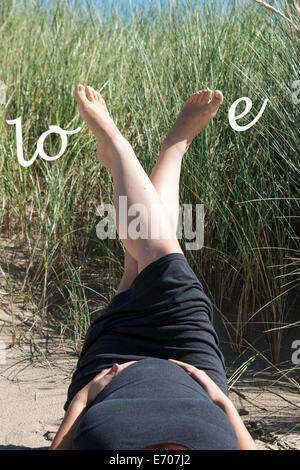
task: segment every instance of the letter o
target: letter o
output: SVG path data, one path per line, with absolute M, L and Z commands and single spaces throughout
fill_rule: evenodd
M 48 131 L 47 131 L 42 134 L 38 140 L 37 145 L 37 151 L 41 158 L 47 161 L 53 161 L 61 157 L 65 150 L 67 146 L 67 138 L 66 131 L 62 129 L 58 126 L 50 126 Z M 60 135 L 61 139 L 61 147 L 60 151 L 57 155 L 53 156 L 48 156 L 44 151 L 43 144 L 44 146 L 44 141 L 47 136 L 51 134 L 51 133 L 55 133 Z

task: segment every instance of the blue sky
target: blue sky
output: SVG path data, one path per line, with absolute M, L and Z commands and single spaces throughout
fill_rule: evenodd
M 59 0 L 74 6 L 74 5 L 81 6 L 89 5 L 96 8 L 97 11 L 105 10 L 109 13 L 112 8 L 117 8 L 120 13 L 130 18 L 130 13 L 147 9 L 151 7 L 157 9 L 164 9 L 169 12 L 169 0 Z M 233 5 L 233 0 L 172 0 L 173 5 L 179 3 L 180 7 L 183 8 L 188 5 L 191 7 L 195 4 L 199 5 L 203 5 L 206 3 L 213 3 L 220 9 Z M 56 0 L 40 0 L 44 5 L 48 5 L 54 2 Z M 238 0 L 240 3 L 244 0 Z M 24 0 L 25 3 L 29 0 Z
M 73 11 L 75 5 L 81 10 L 88 6 L 90 10 L 96 9 L 96 17 L 103 18 L 111 15 L 112 11 L 117 10 L 120 17 L 129 19 L 132 13 L 142 12 L 143 10 L 147 12 L 151 9 L 153 13 L 157 13 L 160 9 L 165 10 L 168 15 L 169 8 L 169 0 L 33 0 L 37 3 L 39 3 L 47 8 L 55 3 L 59 3 L 71 6 Z M 229 13 L 233 10 L 234 0 L 171 0 L 174 7 L 178 4 L 181 11 L 185 11 L 192 8 L 197 5 L 198 9 L 206 5 L 214 6 L 218 14 L 222 14 L 222 12 L 231 14 Z M 249 2 L 255 5 L 259 9 L 263 8 L 252 0 L 237 0 L 238 8 L 246 7 Z M 283 0 L 268 0 L 268 2 L 281 10 L 283 9 Z M 19 0 L 20 2 L 27 3 L 34 1 L 32 0 Z M 203 7 L 203 13 L 205 16 L 205 10 Z

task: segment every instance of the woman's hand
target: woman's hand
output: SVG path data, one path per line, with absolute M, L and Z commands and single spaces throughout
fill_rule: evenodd
M 231 423 L 236 433 L 238 440 L 240 450 L 257 450 L 257 447 L 253 439 L 246 428 L 236 409 L 231 401 L 205 372 L 193 366 L 183 362 L 171 359 L 168 360 L 181 367 L 199 383 L 206 391 L 213 402 L 218 406 L 223 409 Z
M 87 385 L 76 394 L 72 401 L 77 402 L 83 403 L 86 407 L 90 406 L 100 392 L 124 369 L 137 361 L 130 361 L 120 365 L 116 363 L 110 368 L 102 370 L 99 374 L 94 377 Z
M 58 431 L 50 447 L 51 450 L 68 450 L 72 449 L 72 445 L 73 433 L 77 424 L 87 409 L 92 403 L 96 397 L 113 379 L 121 370 L 138 361 L 132 361 L 121 364 L 114 364 L 111 368 L 105 369 L 91 380 L 89 383 L 76 394 L 68 408 Z
M 204 371 L 199 369 L 196 367 L 186 363 L 172 359 L 169 359 L 169 361 L 174 363 L 183 368 L 193 378 L 201 385 L 208 394 L 212 401 L 217 405 L 223 409 L 227 403 L 228 403 L 229 399 L 219 387 L 215 383 Z

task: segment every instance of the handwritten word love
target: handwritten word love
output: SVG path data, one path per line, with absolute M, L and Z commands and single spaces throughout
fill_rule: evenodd
M 67 146 L 67 135 L 75 134 L 82 129 L 79 127 L 72 131 L 66 131 L 57 126 L 50 126 L 49 130 L 42 134 L 38 140 L 37 145 L 37 149 L 34 155 L 30 160 L 26 161 L 23 155 L 23 145 L 22 134 L 21 117 L 14 120 L 7 120 L 6 122 L 10 125 L 16 125 L 17 153 L 17 157 L 20 164 L 24 167 L 29 167 L 36 159 L 38 155 L 43 159 L 47 161 L 52 161 L 56 160 L 62 156 Z M 248 124 L 243 126 L 238 124 L 237 121 L 247 115 L 250 111 L 252 107 L 252 102 L 250 98 L 246 97 L 243 97 L 236 100 L 231 106 L 228 113 L 228 117 L 230 125 L 236 132 L 242 132 L 251 128 L 261 117 L 267 105 L 268 99 L 265 99 L 261 108 L 256 117 Z M 56 156 L 47 156 L 43 147 L 45 138 L 51 133 L 55 133 L 61 136 L 61 150 Z M 244 101 L 246 105 L 244 111 L 240 114 L 236 116 L 235 112 L 238 104 L 243 101 Z M 300 89 L 293 92 L 292 97 L 292 101 L 295 105 L 299 103 L 298 95 L 300 91 Z M 298 80 L 292 83 L 292 87 L 295 88 L 300 85 L 300 81 Z

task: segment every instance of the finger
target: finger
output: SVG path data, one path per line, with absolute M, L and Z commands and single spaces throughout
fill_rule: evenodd
M 167 359 L 170 361 L 180 365 L 189 365 L 187 363 L 177 360 L 173 359 Z
M 96 380 L 104 379 L 105 376 L 109 374 L 113 374 L 113 376 L 118 375 L 123 369 L 132 364 L 138 361 L 131 361 L 121 364 L 121 365 L 116 363 L 110 368 L 102 370 L 97 376 L 95 376 L 94 380 L 98 381 Z M 113 368 L 115 368 L 114 373 L 113 372 Z
M 117 375 L 124 369 L 138 361 L 132 361 L 128 362 L 124 362 L 123 364 L 119 364 L 115 363 L 110 369 L 107 369 L 107 372 L 103 378 L 104 379 L 106 379 L 105 385 L 106 385 Z
M 110 372 L 112 374 L 114 374 L 118 372 L 120 368 L 120 365 L 116 363 L 111 367 Z
M 184 362 L 172 359 L 167 359 L 171 362 L 183 368 L 189 375 L 197 377 L 201 371 L 196 367 Z
M 111 369 L 105 369 L 103 370 L 92 379 L 95 381 L 96 381 L 103 378 L 110 370 Z
M 114 374 L 116 372 L 118 372 L 118 367 L 120 367 L 118 364 L 114 364 L 111 368 L 105 369 L 100 372 L 100 373 L 95 376 L 93 380 L 96 381 L 102 379 L 107 375 L 112 373 L 114 370 Z M 113 369 L 115 366 L 115 369 L 113 370 Z
M 112 367 L 109 370 L 107 375 L 114 375 L 119 371 L 120 367 L 120 365 L 116 363 L 114 363 Z
M 124 369 L 132 364 L 138 362 L 136 361 L 130 361 L 125 363 L 124 363 L 120 365 L 119 364 L 120 371 Z
M 186 363 L 172 359 L 169 359 L 169 361 L 174 363 L 180 366 L 195 380 L 207 391 L 208 389 L 209 384 L 214 383 L 210 378 L 203 370 L 199 369 L 196 367 Z
M 102 378 L 102 381 L 104 385 L 106 385 L 110 382 L 111 382 L 114 377 L 118 374 L 120 366 L 119 364 L 115 363 L 109 370 Z
M 195 367 L 191 365 L 184 362 L 172 359 L 168 359 L 169 361 L 174 363 L 184 368 L 188 368 L 192 370 L 192 369 L 196 369 Z

